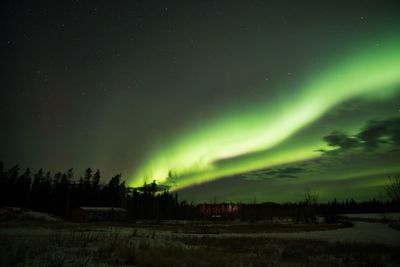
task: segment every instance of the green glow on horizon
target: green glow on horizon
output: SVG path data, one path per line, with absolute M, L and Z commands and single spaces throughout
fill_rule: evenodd
M 391 96 L 394 91 L 396 85 L 400 84 L 400 38 L 394 38 L 382 44 L 380 49 L 375 48 L 357 52 L 329 68 L 317 72 L 310 76 L 307 82 L 294 90 L 292 95 L 272 102 L 267 100 L 249 104 L 254 107 L 245 110 L 241 107 L 235 108 L 227 108 L 226 113 L 195 126 L 180 134 L 163 146 L 157 147 L 150 155 L 149 159 L 131 176 L 130 185 L 137 186 L 154 178 L 161 183 L 166 181 L 169 172 L 172 171 L 177 177 L 174 187 L 176 189 L 201 183 L 221 177 L 286 163 L 308 159 L 319 156 L 313 149 L 324 147 L 323 142 L 319 139 L 292 149 L 278 149 L 283 142 L 288 141 L 293 134 L 314 122 L 332 108 L 345 101 L 355 97 L 386 98 Z M 263 156 L 246 158 L 247 154 L 260 152 Z M 226 163 L 220 163 L 224 158 Z
M 376 175 L 383 175 L 388 173 L 392 173 L 394 174 L 400 171 L 400 166 L 396 166 L 398 167 L 383 168 L 379 168 L 372 170 L 360 171 L 347 176 L 340 177 L 339 176 L 338 181 L 343 180 L 347 180 L 362 177 L 364 177 Z M 368 183 L 369 184 L 365 184 L 365 186 L 380 185 L 384 185 L 388 182 L 386 178 L 383 179 L 377 179 Z

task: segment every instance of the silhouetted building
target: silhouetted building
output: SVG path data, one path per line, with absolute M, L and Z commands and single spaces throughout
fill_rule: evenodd
M 240 210 L 240 206 L 239 204 L 227 203 L 221 203 L 217 204 L 200 204 L 196 207 L 197 209 L 198 214 L 203 217 L 213 218 L 228 217 L 232 217 L 238 214 Z
M 127 219 L 127 210 L 122 208 L 108 207 L 79 207 L 72 210 L 71 219 L 75 222 L 89 222 L 110 221 L 123 221 Z

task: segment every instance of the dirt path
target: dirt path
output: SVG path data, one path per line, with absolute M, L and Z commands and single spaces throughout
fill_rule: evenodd
M 354 222 L 354 227 L 350 228 L 344 228 L 331 231 L 321 231 L 306 233 L 294 233 L 291 237 L 311 238 L 324 239 L 330 241 L 359 242 L 365 242 L 369 243 L 372 242 L 384 244 L 396 245 L 400 245 L 400 231 L 392 229 L 388 225 L 380 223 Z
M 388 225 L 380 223 L 358 222 L 354 222 L 354 226 L 350 228 L 343 228 L 334 230 L 305 232 L 289 233 L 275 233 L 253 234 L 222 234 L 218 236 L 239 236 L 265 237 L 288 238 L 313 239 L 318 239 L 336 242 L 350 242 L 375 243 L 391 245 L 400 245 L 400 231 L 392 229 Z

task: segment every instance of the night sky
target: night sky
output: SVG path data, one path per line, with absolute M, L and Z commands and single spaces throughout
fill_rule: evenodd
M 400 174 L 400 5 L 397 1 L 111 1 L 74 1 L 45 4 L 40 1 L 1 1 L 1 55 L 0 158 L 8 168 L 18 163 L 21 167 L 41 168 L 58 171 L 73 167 L 78 174 L 88 167 L 99 168 L 105 181 L 114 174 L 121 173 L 130 186 L 139 186 L 154 179 L 178 191 L 180 198 L 190 201 L 294 201 L 302 199 L 306 190 L 315 190 L 321 200 L 353 198 L 359 200 L 381 197 L 387 178 Z

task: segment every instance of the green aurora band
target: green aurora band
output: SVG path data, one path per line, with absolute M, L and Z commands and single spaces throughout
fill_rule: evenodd
M 317 120 L 332 108 L 348 100 L 361 97 L 385 99 L 393 95 L 400 84 L 400 37 L 386 39 L 381 45 L 379 49 L 374 44 L 363 50 L 355 51 L 350 55 L 328 68 L 314 72 L 304 84 L 298 86 L 290 96 L 249 103 L 239 107 L 229 107 L 226 112 L 217 117 L 211 118 L 190 128 L 176 136 L 168 144 L 159 146 L 150 153 L 148 159 L 142 165 L 131 177 L 130 186 L 138 186 L 155 179 L 160 183 L 171 184 L 173 189 L 179 189 L 213 180 L 222 177 L 283 164 L 310 159 L 321 156 L 314 150 L 326 147 L 321 138 L 294 142 L 284 145 L 294 134 Z M 356 128 L 348 130 L 355 132 Z

